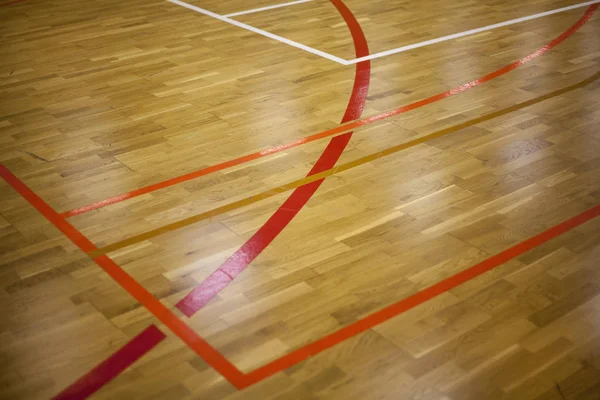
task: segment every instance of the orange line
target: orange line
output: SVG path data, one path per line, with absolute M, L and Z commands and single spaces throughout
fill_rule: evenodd
M 266 199 L 288 191 L 354 168 L 384 157 L 426 142 L 493 119 L 583 87 L 600 78 L 600 71 L 590 77 L 573 85 L 564 88 L 483 116 L 432 133 L 360 158 L 352 161 L 291 182 L 205 212 L 200 213 L 160 227 L 125 239 L 95 250 L 87 254 L 92 258 L 97 256 L 115 251 L 152 238 L 165 233 L 180 229 L 184 227 Z M 209 281 L 210 290 L 206 290 L 201 284 L 194 291 L 203 292 L 202 296 L 191 294 L 197 303 L 202 297 L 203 299 L 200 303 L 206 303 L 209 291 L 213 297 L 217 294 L 215 290 L 217 286 L 226 286 L 228 282 L 223 280 L 223 276 L 219 271 L 216 276 L 219 284 L 215 285 L 213 280 Z M 251 257 L 245 257 L 246 261 Z M 233 279 L 229 272 L 228 276 Z
M 505 74 L 535 59 L 561 43 L 574 33 L 589 20 L 597 8 L 598 4 L 591 5 L 582 18 L 573 26 L 545 46 L 533 53 L 477 80 L 472 81 L 450 90 L 410 104 L 376 115 L 344 124 L 301 139 L 247 155 L 157 183 L 84 206 L 61 213 L 63 217 L 68 218 L 117 203 L 203 176 L 235 166 L 314 141 L 348 131 L 419 108 L 458 94 Z
M 235 386 L 239 388 L 245 386 L 246 379 L 243 373 L 176 316 L 132 277 L 107 256 L 101 256 L 93 259 L 99 266 L 151 313 L 186 343 L 197 354 Z M 96 248 L 92 243 L 29 188 L 24 183 L 2 164 L 0 164 L 0 176 L 68 238 L 82 250 L 87 252 Z
M 24 197 L 35 208 L 66 236 L 78 247 L 86 253 L 97 250 L 97 247 L 76 228 L 66 221 L 57 213 L 43 200 L 32 191 L 21 181 L 7 169 L 4 165 L 0 163 L 0 176 Z
M 176 177 L 141 188 L 84 206 L 61 213 L 63 217 L 68 218 L 124 201 L 149 193 L 216 172 L 252 161 L 295 147 L 337 134 L 351 130 L 352 124 L 343 125 L 288 143 L 250 154 L 218 164 Z

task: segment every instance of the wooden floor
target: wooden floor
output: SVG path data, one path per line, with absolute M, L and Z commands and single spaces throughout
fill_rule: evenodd
M 312 0 L 276 7 L 287 0 L 92 1 L 3 0 L 0 9 L 0 277 L 0 399 L 189 399 L 600 400 L 600 10 L 579 0 L 420 0 Z

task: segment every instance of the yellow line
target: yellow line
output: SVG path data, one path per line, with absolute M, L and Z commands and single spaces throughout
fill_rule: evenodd
M 590 77 L 578 83 L 550 93 L 468 121 L 389 148 L 307 177 L 302 178 L 259 194 L 184 219 L 103 247 L 88 253 L 89 257 L 94 258 L 129 246 L 151 238 L 225 213 L 260 201 L 333 175 L 359 166 L 400 151 L 455 132 L 493 119 L 583 87 L 600 78 L 600 71 Z

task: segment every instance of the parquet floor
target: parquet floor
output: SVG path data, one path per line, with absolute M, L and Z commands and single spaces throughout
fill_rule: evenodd
M 600 15 L 597 4 L 571 0 L 512 1 L 508 0 L 406 1 L 312 0 L 230 17 L 225 15 L 286 3 L 282 0 L 238 0 L 140 1 L 28 0 L 0 3 L 0 227 L 0 399 L 241 399 L 600 400 Z M 548 14 L 444 41 L 438 38 L 543 13 Z M 416 48 L 381 54 L 415 44 Z

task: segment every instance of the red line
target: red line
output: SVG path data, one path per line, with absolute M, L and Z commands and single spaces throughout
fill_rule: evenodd
M 317 354 L 390 319 L 446 292 L 525 253 L 530 250 L 600 215 L 600 204 L 539 234 L 442 281 L 396 303 L 391 305 L 316 341 L 304 347 L 298 349 L 251 372 L 246 375 L 251 384 L 258 382 L 278 372 L 290 367 L 311 356 Z
M 191 316 L 207 303 L 222 290 L 250 264 L 280 233 L 292 220 L 314 194 L 323 182 L 323 179 L 297 188 L 258 231 L 212 274 L 179 302 L 175 305 L 187 316 Z M 353 90 L 347 107 L 341 122 L 343 123 L 360 117 L 363 110 L 367 95 L 370 77 L 370 61 L 357 63 Z M 351 138 L 353 132 L 349 132 L 333 138 L 310 171 L 308 176 L 330 169 L 335 165 Z M 359 24 L 351 12 L 341 0 L 330 0 L 340 13 L 346 22 L 351 33 L 355 47 L 356 57 L 362 57 L 369 54 L 367 41 Z
M 147 309 L 211 366 L 235 386 L 239 388 L 244 387 L 246 377 L 236 367 L 212 347 L 149 292 L 110 258 L 104 255 L 93 259 L 98 265 L 122 287 Z M 0 163 L 0 176 L 47 219 L 60 230 L 75 244 L 82 250 L 88 249 L 93 251 L 97 248 L 76 229 L 38 196 L 8 169 Z
M 294 217 L 315 192 L 324 180 L 320 180 L 298 188 L 263 226 L 238 250 L 204 281 L 175 305 L 187 316 L 191 316 L 195 313 L 226 287 L 268 246 Z M 443 93 L 381 115 L 369 118 L 363 121 L 371 121 L 384 118 L 406 112 L 463 92 L 507 73 L 533 60 L 564 41 L 590 19 L 598 5 L 593 5 L 587 11 L 575 24 L 547 45 L 527 56 L 478 79 Z M 334 138 L 311 171 L 310 175 L 333 167 L 351 137 L 352 132 Z M 332 0 L 344 17 L 353 35 L 354 40 L 357 45 L 357 54 L 368 51 L 365 40 L 359 25 L 350 12 L 342 3 Z M 357 82 L 363 80 L 368 84 L 367 69 L 359 71 L 357 64 Z M 355 83 L 353 97 L 359 91 L 366 96 L 366 86 Z M 357 111 L 349 111 L 353 103 L 352 99 L 344 118 L 353 118 Z
M 0 164 L 0 176 L 27 200 L 35 208 L 76 245 L 83 251 L 87 253 L 96 250 L 96 246 L 73 226 L 65 220 L 43 200 L 32 191 L 20 180 L 5 167 L 4 165 Z
M 60 393 L 53 398 L 55 400 L 82 400 L 87 398 L 113 379 L 130 366 L 159 343 L 167 337 L 155 325 L 151 325 L 112 355 Z

